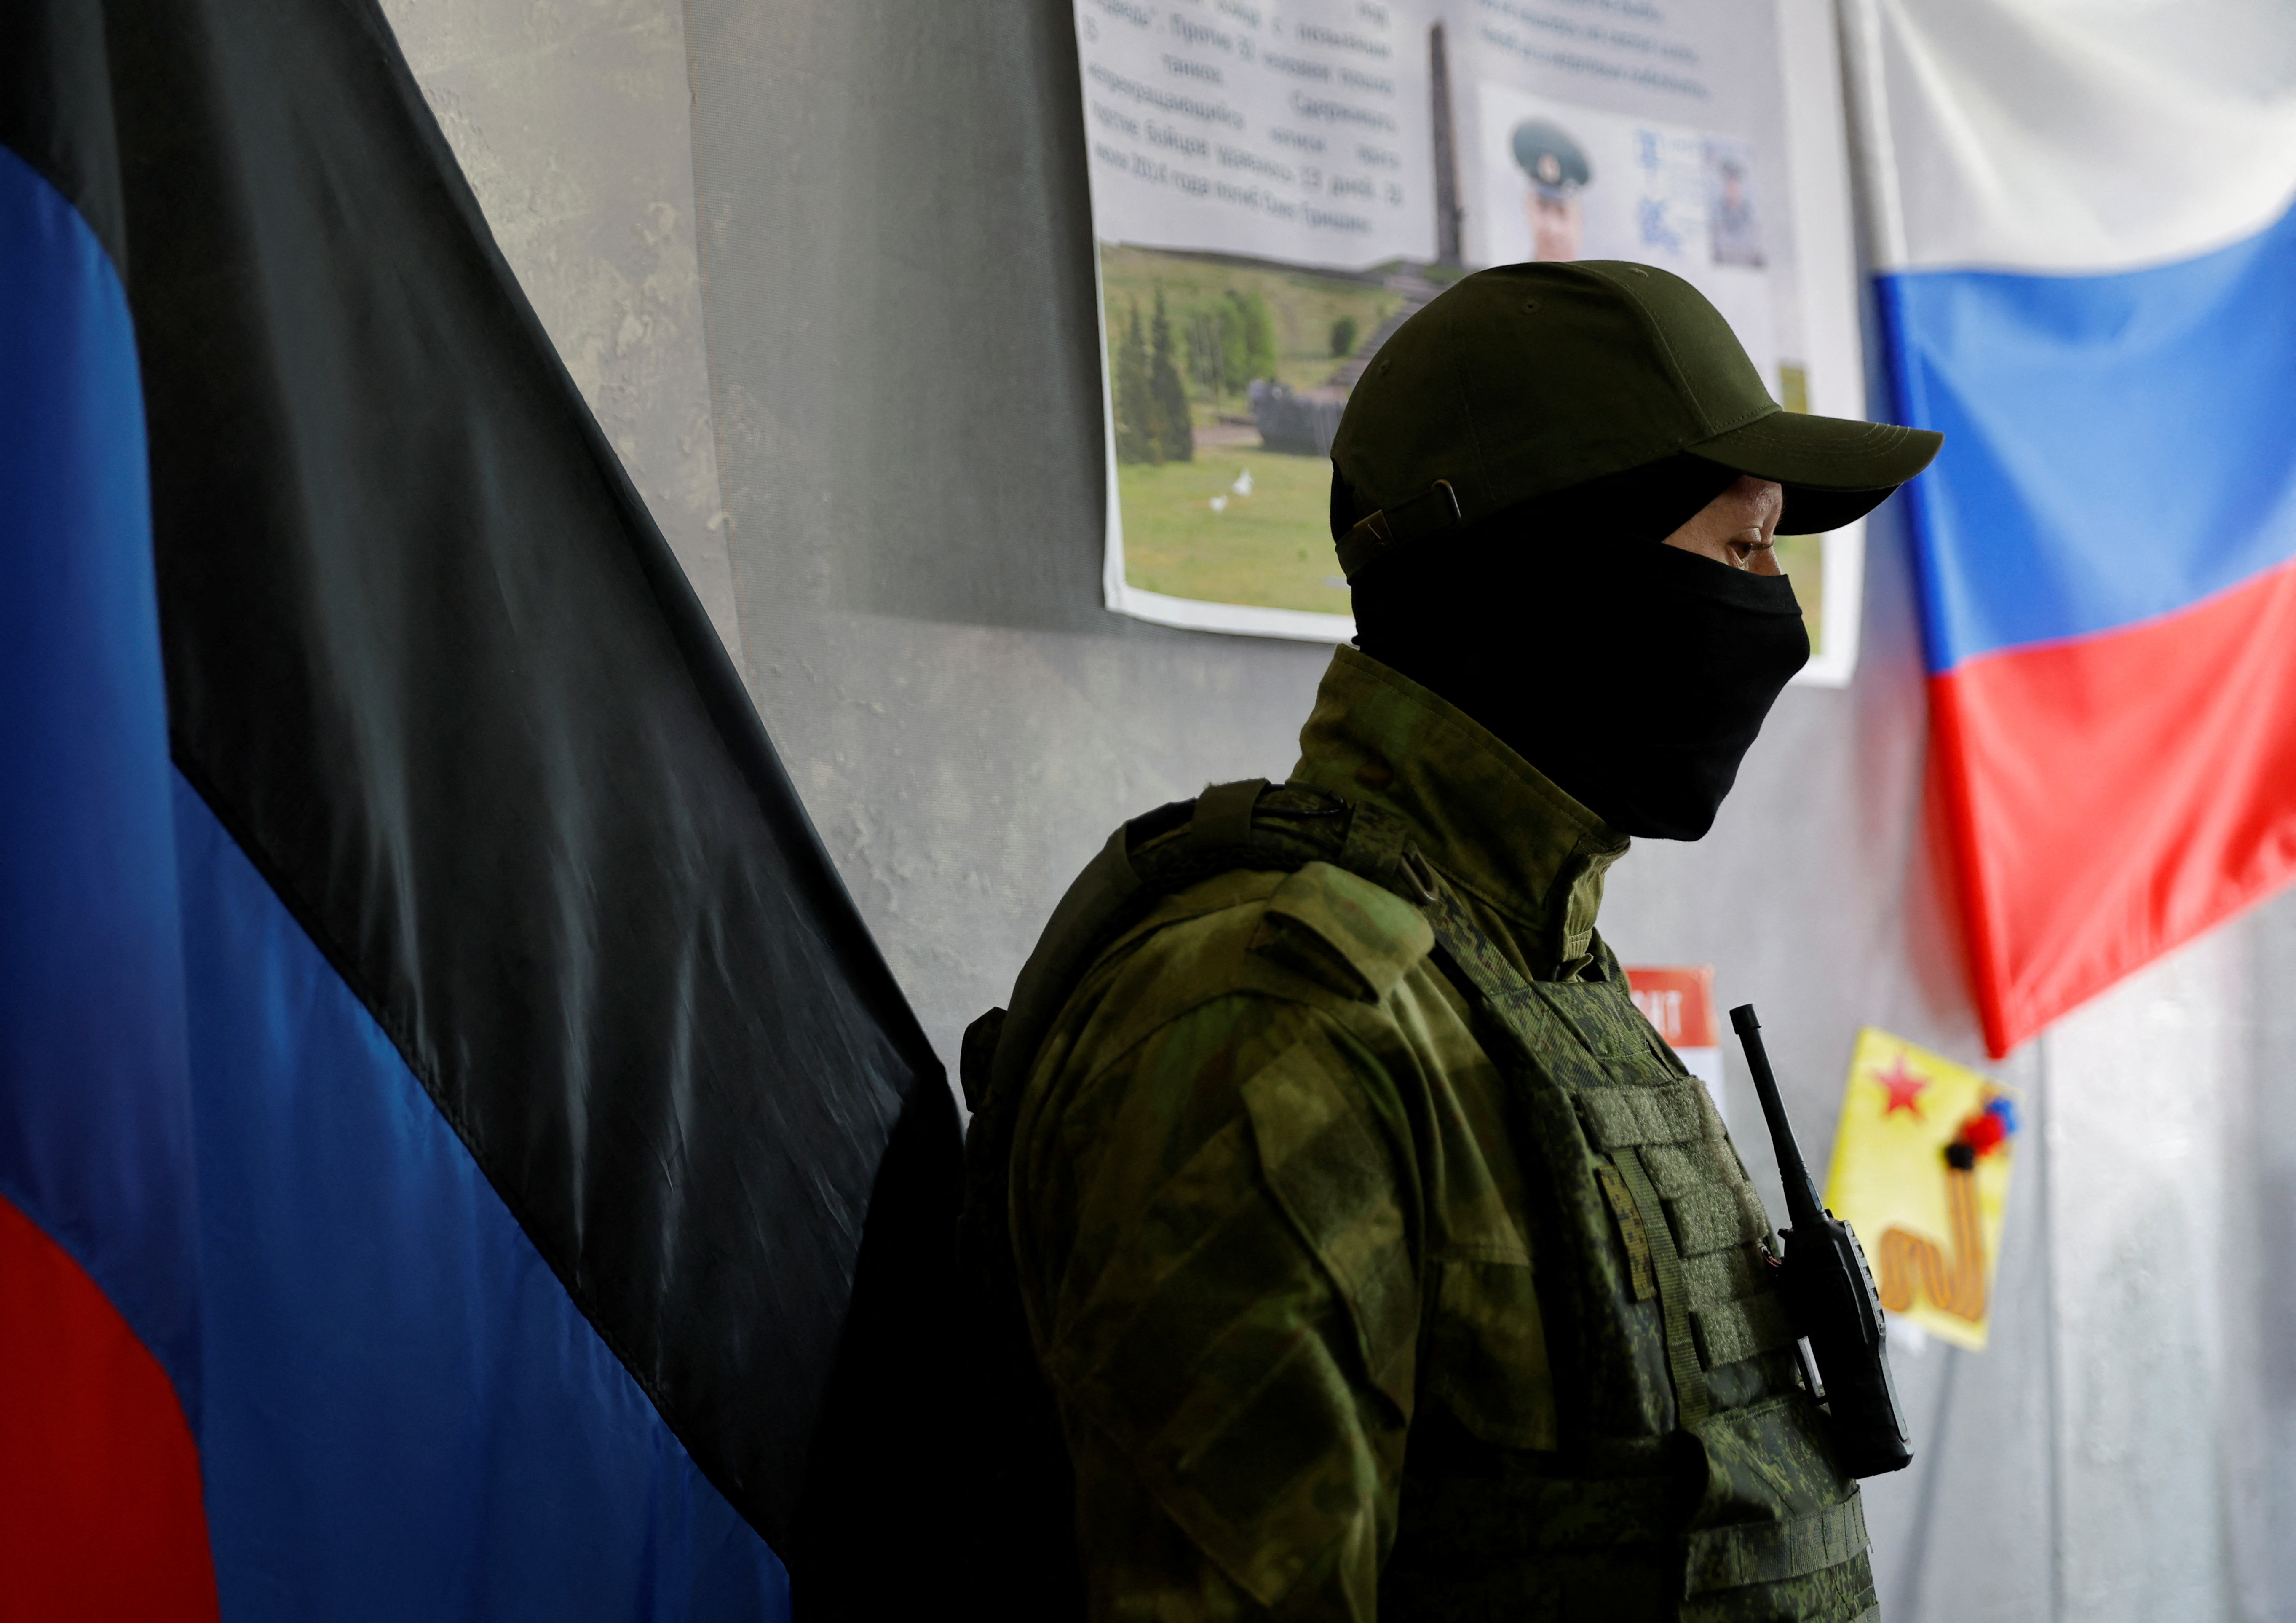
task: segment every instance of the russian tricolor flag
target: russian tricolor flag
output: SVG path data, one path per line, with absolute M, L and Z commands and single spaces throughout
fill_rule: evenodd
M 1908 490 L 1922 594 L 1936 743 L 1986 1037 L 1997 1056 L 2131 971 L 2268 894 L 2296 874 L 2296 7 L 2226 4 L 2072 8 L 2039 0 L 1856 0 L 1849 32 L 1877 216 L 1881 300 L 1898 420 L 1945 433 L 1939 458 Z
M 900 1517 L 916 1475 L 882 1452 L 935 1396 L 871 1368 L 922 1282 L 874 1283 L 906 1243 L 873 1195 L 906 1167 L 908 1209 L 943 1248 L 955 1194 L 956 1130 L 939 1066 L 830 866 L 709 623 L 511 276 L 373 0 L 15 0 L 0 10 L 0 1616 L 24 1619 L 785 1618 L 797 1579 L 836 1588 L 840 1546 Z

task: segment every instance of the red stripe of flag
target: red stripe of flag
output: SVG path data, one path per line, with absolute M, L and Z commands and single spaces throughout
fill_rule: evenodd
M 218 1615 L 195 1445 L 175 1392 L 162 1369 L 81 1267 L 12 1204 L 0 1198 L 0 1614 L 22 1623 L 202 1622 Z
M 1987 1040 L 1996 1057 L 2116 980 L 2267 895 L 2296 873 L 2296 564 L 2285 564 L 2174 615 L 2097 636 L 1982 656 L 1931 679 L 1932 712 Z

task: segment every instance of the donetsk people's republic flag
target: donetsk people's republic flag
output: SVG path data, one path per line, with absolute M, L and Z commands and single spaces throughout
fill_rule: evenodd
M 742 1619 L 787 1615 L 786 1554 L 829 1458 L 857 1266 L 869 1299 L 872 1185 L 908 1151 L 953 1190 L 954 1120 L 938 1067 L 824 857 L 707 620 L 516 288 L 372 0 L 15 0 L 0 10 L 0 1614 L 13 1619 Z
M 1866 127 L 1897 420 L 1945 432 L 1937 463 L 1908 489 L 1923 599 L 1936 748 L 1956 848 L 1966 928 L 1988 1042 L 1997 1056 L 2113 981 L 2283 885 L 2296 871 L 2296 222 L 2295 8 L 2212 1 L 2177 7 L 2066 7 L 2039 0 L 1856 0 L 1848 30 Z

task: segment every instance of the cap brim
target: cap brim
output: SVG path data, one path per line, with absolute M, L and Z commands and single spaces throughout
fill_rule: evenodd
M 1784 486 L 1785 500 L 1778 534 L 1812 534 L 1834 529 L 1866 514 L 1897 488 L 1926 468 L 1942 445 L 1940 433 L 1906 427 L 1779 411 L 1686 448 L 1699 458 Z

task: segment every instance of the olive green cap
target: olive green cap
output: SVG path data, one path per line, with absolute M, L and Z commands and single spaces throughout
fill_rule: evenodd
M 1341 539 L 1341 564 L 1349 578 L 1387 546 L 1469 522 L 1535 497 L 1685 453 L 1784 487 L 1781 534 L 1822 533 L 1859 518 L 1928 464 L 1942 442 L 1935 431 L 1783 411 L 1724 318 L 1693 286 L 1662 269 L 1613 260 L 1496 266 L 1464 278 L 1405 322 L 1382 347 L 1348 400 L 1332 451 L 1334 466 L 1368 517 Z

